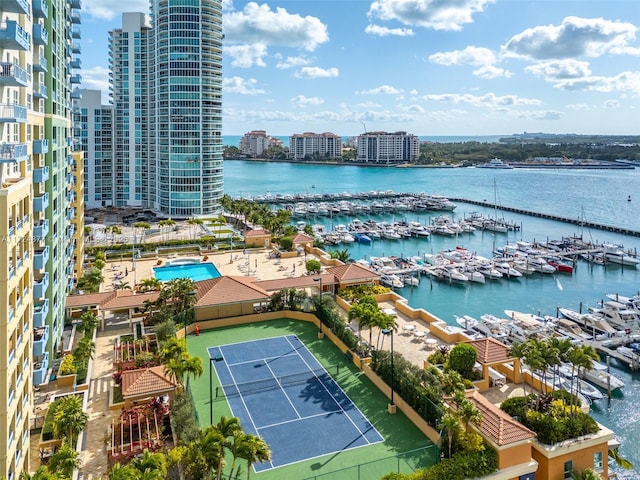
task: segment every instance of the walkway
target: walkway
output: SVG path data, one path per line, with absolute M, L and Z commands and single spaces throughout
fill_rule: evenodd
M 107 472 L 108 468 L 105 437 L 108 433 L 112 418 L 120 412 L 109 410 L 109 388 L 112 383 L 113 363 L 113 346 L 116 338 L 120 335 L 131 333 L 126 318 L 115 323 L 112 317 L 107 322 L 104 331 L 98 331 L 96 341 L 96 351 L 94 359 L 89 390 L 88 409 L 89 422 L 86 430 L 83 463 L 83 478 L 107 478 Z

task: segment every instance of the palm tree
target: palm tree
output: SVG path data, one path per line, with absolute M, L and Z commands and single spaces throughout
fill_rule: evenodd
M 58 474 L 50 472 L 47 466 L 41 466 L 34 474 L 30 474 L 24 470 L 20 475 L 20 480 L 61 480 L 61 478 Z M 4 480 L 6 477 L 0 477 Z
M 95 344 L 90 337 L 84 337 L 79 340 L 77 345 L 73 352 L 74 357 L 79 359 L 86 360 L 92 358 L 96 348 Z
M 175 360 L 181 357 L 187 353 L 186 340 L 183 338 L 169 337 L 162 345 L 159 353 L 160 359 L 163 363 L 167 363 L 171 360 Z
M 133 224 L 134 230 L 134 244 L 136 243 L 135 230 L 136 229 L 140 229 L 141 233 L 141 238 L 139 243 L 144 243 L 144 232 L 150 228 L 150 224 L 147 222 L 137 222 Z
M 509 357 L 513 357 L 519 360 L 519 369 L 520 377 L 522 378 L 524 368 L 523 364 L 526 354 L 526 347 L 525 343 L 521 343 L 515 342 L 510 347 L 508 351 Z M 523 393 L 525 398 L 527 397 L 526 388 L 527 383 L 523 379 L 522 383 L 523 387 Z
M 453 396 L 457 391 L 463 391 L 465 387 L 463 379 L 461 375 L 456 370 L 450 369 L 445 373 L 444 373 L 441 379 L 442 390 L 445 395 L 449 396 Z
M 251 434 L 243 434 L 240 439 L 240 443 L 236 449 L 236 456 L 247 461 L 247 480 L 250 480 L 251 466 L 257 462 L 263 463 L 271 461 L 271 452 L 269 446 L 261 437 Z
M 351 259 L 350 254 L 348 249 L 343 249 L 341 250 L 331 250 L 328 252 L 331 258 L 339 260 L 343 263 L 348 263 L 350 259 Z
M 156 278 L 153 277 L 144 279 L 140 283 L 140 292 L 143 293 L 151 291 L 156 291 L 160 289 L 162 285 L 162 282 Z
M 593 362 L 599 358 L 598 354 L 594 347 L 586 345 L 576 345 L 567 353 L 567 357 L 572 364 L 572 374 L 577 368 L 577 376 L 580 377 L 581 371 L 588 370 L 593 368 Z M 576 392 L 578 388 L 578 382 L 576 382 Z
M 130 283 L 125 281 L 121 281 L 114 285 L 114 290 L 130 290 L 131 288 Z
M 72 445 L 80 431 L 85 429 L 88 419 L 88 415 L 84 412 L 81 399 L 75 395 L 71 395 L 60 398 L 58 407 L 54 416 L 54 436 L 57 438 L 65 438 L 68 445 Z
M 164 478 L 167 472 L 166 457 L 163 453 L 158 452 L 156 453 L 151 453 L 147 448 L 143 452 L 142 456 L 134 458 L 131 464 L 136 470 L 142 474 L 146 471 L 150 471 L 157 472 L 160 476 L 157 478 Z
M 634 468 L 633 464 L 628 460 L 621 456 L 618 448 L 608 450 L 608 455 L 611 459 L 615 461 L 618 466 L 626 470 L 630 470 Z
M 241 431 L 240 420 L 236 417 L 228 418 L 224 416 L 221 416 L 219 421 L 211 426 L 212 430 L 221 437 L 221 444 L 222 448 L 218 451 L 219 456 L 217 460 L 217 478 L 220 479 L 221 477 L 224 460 L 225 448 L 229 448 L 230 443 L 229 439 L 233 437 L 234 432 Z
M 448 438 L 448 457 L 450 458 L 452 455 L 452 444 L 454 436 L 460 431 L 460 425 L 459 421 L 457 417 L 451 413 L 447 413 L 442 416 L 439 422 L 440 428 L 446 430 Z
M 192 239 L 195 239 L 196 233 L 197 228 L 204 223 L 202 219 L 193 217 L 188 220 L 188 224 L 192 226 Z
M 461 403 L 460 403 L 456 412 L 459 418 L 463 425 L 465 431 L 469 431 L 468 430 L 469 423 L 473 422 L 475 423 L 481 421 L 481 414 L 478 408 L 471 401 L 466 398 L 465 397 Z
M 79 453 L 70 445 L 63 443 L 49 459 L 47 466 L 48 470 L 62 478 L 71 478 L 74 470 L 80 467 L 82 463 L 79 457 Z
M 111 480 L 139 480 L 139 471 L 130 464 L 124 465 L 119 463 L 115 463 L 109 472 L 108 479 Z
M 581 472 L 575 470 L 571 472 L 571 480 L 601 480 L 601 477 L 597 474 L 590 468 L 586 468 Z
M 99 322 L 97 316 L 92 312 L 87 311 L 80 316 L 78 328 L 86 335 L 91 333 L 98 326 Z

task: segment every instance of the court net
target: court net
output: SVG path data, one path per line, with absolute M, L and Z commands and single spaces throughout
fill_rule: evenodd
M 331 377 L 339 374 L 340 365 L 335 365 L 324 369 L 311 370 L 264 379 L 240 383 L 229 384 L 216 387 L 216 398 L 225 396 L 230 397 L 249 394 L 261 391 L 271 390 L 293 385 L 306 383 L 313 379 L 317 379 L 322 382 L 331 379 Z

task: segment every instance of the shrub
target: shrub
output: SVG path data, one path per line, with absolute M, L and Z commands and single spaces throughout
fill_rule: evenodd
M 293 242 L 291 237 L 282 237 L 279 242 L 280 249 L 284 251 L 290 251 L 293 245 Z
M 168 339 L 168 338 L 176 336 L 176 327 L 175 323 L 170 317 L 165 320 L 160 322 L 155 325 L 155 331 L 158 342 L 161 343 Z
M 306 269 L 308 272 L 317 273 L 321 271 L 322 265 L 320 261 L 315 259 L 312 259 L 307 261 L 305 265 Z
M 470 379 L 472 375 L 473 368 L 476 362 L 477 356 L 477 352 L 475 348 L 467 343 L 458 343 L 450 350 L 448 361 L 449 367 L 456 371 L 465 378 Z
M 59 369 L 59 375 L 69 375 L 77 373 L 77 367 L 75 363 L 75 359 L 72 354 L 68 354 L 64 356 Z
M 495 451 L 489 447 L 481 451 L 465 451 L 459 452 L 448 459 L 444 459 L 439 463 L 427 468 L 421 472 L 423 474 L 415 476 L 417 480 L 462 480 L 472 478 L 479 478 L 491 474 L 497 470 L 497 455 Z

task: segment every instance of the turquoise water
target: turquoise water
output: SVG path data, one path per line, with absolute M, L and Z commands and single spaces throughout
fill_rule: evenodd
M 210 263 L 201 263 L 197 264 L 191 264 L 170 266 L 154 267 L 153 268 L 155 278 L 163 282 L 165 282 L 179 278 L 189 278 L 196 281 L 206 280 L 219 277 L 220 273 L 214 265 Z
M 426 168 L 418 169 L 345 166 L 341 167 L 279 163 L 259 163 L 240 161 L 225 161 L 225 192 L 232 196 L 276 194 L 357 192 L 392 189 L 397 192 L 424 192 L 469 199 L 495 201 L 499 204 L 627 228 L 640 231 L 640 169 L 619 171 L 607 170 L 544 170 L 520 169 L 496 171 L 470 168 Z M 640 290 L 640 269 L 616 266 L 598 267 L 579 262 L 573 274 L 537 275 L 517 280 L 502 280 L 481 285 L 451 286 L 422 277 L 419 287 L 406 287 L 400 291 L 412 306 L 424 308 L 449 323 L 454 323 L 454 315 L 478 316 L 486 312 L 504 316 L 503 309 L 510 309 L 533 313 L 554 314 L 557 307 L 578 308 L 594 305 L 608 293 L 632 294 Z M 457 219 L 476 211 L 514 221 L 522 227 L 521 231 L 506 234 L 482 232 L 451 238 L 433 236 L 429 239 L 381 240 L 370 245 L 352 244 L 348 247 L 351 257 L 355 259 L 386 255 L 409 256 L 435 252 L 460 245 L 487 257 L 496 246 L 517 240 L 542 241 L 581 234 L 585 239 L 598 243 L 608 242 L 621 243 L 627 248 L 640 251 L 640 238 L 623 236 L 600 230 L 582 229 L 578 226 L 504 212 L 482 209 L 470 204 L 459 203 L 453 214 Z M 621 453 L 640 469 L 640 410 L 634 406 L 640 398 L 640 375 L 622 369 L 612 360 L 613 366 L 626 383 L 623 395 L 594 403 L 593 416 L 604 425 L 612 429 L 622 444 Z M 351 221 L 346 217 L 305 219 L 310 223 L 324 223 L 329 227 Z M 440 213 L 424 214 L 407 213 L 406 219 L 425 223 Z M 637 472 L 618 472 L 618 478 L 626 480 L 639 478 Z M 401 220 L 401 215 L 373 218 L 377 220 Z M 342 244 L 337 249 L 348 248 Z

